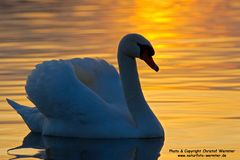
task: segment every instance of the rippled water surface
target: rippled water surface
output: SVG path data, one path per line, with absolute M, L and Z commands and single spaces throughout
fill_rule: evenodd
M 164 126 L 166 134 L 165 142 L 159 159 L 163 160 L 178 159 L 176 154 L 168 153 L 169 149 L 220 149 L 237 149 L 236 153 L 227 155 L 227 159 L 235 160 L 239 157 L 240 139 L 240 61 L 240 2 L 236 0 L 170 0 L 148 1 L 144 0 L 132 1 L 90 0 L 86 1 L 42 0 L 12 0 L 0 2 L 0 139 L 0 159 L 8 159 L 16 157 L 12 152 L 31 156 L 37 153 L 44 156 L 49 150 L 35 150 L 31 149 L 6 152 L 9 149 L 20 145 L 29 131 L 22 120 L 13 109 L 9 107 L 5 101 L 6 96 L 23 104 L 32 105 L 26 98 L 24 87 L 26 78 L 35 65 L 45 60 L 58 59 L 67 59 L 75 57 L 85 57 L 102 58 L 113 64 L 117 69 L 116 51 L 119 40 L 125 33 L 136 32 L 142 34 L 152 42 L 156 51 L 154 58 L 160 67 L 160 72 L 156 73 L 149 69 L 145 63 L 138 61 L 138 68 L 145 96 L 152 109 Z M 73 149 L 65 154 L 70 156 L 79 151 L 74 149 L 75 145 L 70 145 Z M 129 153 L 136 153 L 125 150 L 122 154 L 126 154 L 125 159 L 131 159 Z M 99 154 L 110 151 L 99 150 Z M 142 154 L 146 150 L 140 146 Z M 53 144 L 51 139 L 47 144 Z M 84 154 L 87 160 L 89 154 Z M 66 147 L 65 142 L 61 144 Z M 126 146 L 132 146 L 125 143 Z M 64 146 L 61 151 L 65 150 Z

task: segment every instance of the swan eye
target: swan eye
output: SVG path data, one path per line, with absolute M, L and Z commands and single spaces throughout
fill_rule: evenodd
M 137 43 L 137 44 L 140 48 L 140 58 L 143 54 L 147 54 L 148 56 L 152 56 L 156 53 L 155 52 L 152 46 L 148 45 L 142 44 Z
M 154 61 L 152 57 L 155 53 L 155 52 L 152 46 L 148 45 L 146 45 L 138 44 L 138 45 L 140 48 L 140 59 L 144 60 L 151 68 L 157 72 L 159 71 L 159 68 Z

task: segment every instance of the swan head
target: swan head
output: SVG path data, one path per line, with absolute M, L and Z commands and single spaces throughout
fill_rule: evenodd
M 158 70 L 159 72 L 159 68 L 154 61 L 152 57 L 155 53 L 155 52 L 151 44 L 146 38 L 139 34 L 128 34 L 122 38 L 120 42 L 118 50 L 121 51 L 122 54 L 124 54 L 129 57 L 135 58 L 139 58 L 147 63 L 151 68 L 157 72 Z

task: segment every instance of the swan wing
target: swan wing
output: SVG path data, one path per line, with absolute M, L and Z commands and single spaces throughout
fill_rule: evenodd
M 110 66 L 106 68 L 107 64 L 103 65 L 104 61 L 89 59 L 73 59 L 71 60 L 58 60 L 46 61 L 42 63 L 37 65 L 27 79 L 26 90 L 29 99 L 34 103 L 41 113 L 50 118 L 61 118 L 59 119 L 70 118 L 77 119 L 83 122 L 85 121 L 89 122 L 92 118 L 97 119 L 109 115 L 109 112 L 111 112 L 111 106 L 115 105 L 110 105 L 106 102 L 113 99 L 104 95 L 108 92 L 111 96 L 106 84 L 104 86 L 101 80 L 108 80 L 107 82 L 108 84 L 111 78 L 116 79 L 117 74 L 115 78 L 110 75 L 116 74 L 116 70 Z M 106 72 L 106 74 L 102 74 Z
M 76 58 L 70 60 L 74 67 L 75 72 L 79 80 L 95 93 L 100 97 L 107 103 L 112 104 L 112 106 L 117 106 L 126 107 L 126 102 L 124 96 L 123 89 L 121 83 L 120 77 L 118 73 L 115 68 L 104 60 L 100 59 L 84 58 L 85 59 Z

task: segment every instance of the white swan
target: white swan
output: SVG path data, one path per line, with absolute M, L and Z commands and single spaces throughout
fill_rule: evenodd
M 135 57 L 144 60 L 153 70 L 158 71 L 158 67 L 154 62 L 152 58 L 154 51 L 149 41 L 139 34 L 128 34 L 122 38 L 119 45 L 118 52 L 118 59 L 120 71 L 120 76 L 114 67 L 103 60 L 98 60 L 89 58 L 65 60 L 57 60 L 47 61 L 37 65 L 29 76 L 25 87 L 28 97 L 36 106 L 33 108 L 20 105 L 11 100 L 7 99 L 8 103 L 20 114 L 31 131 L 35 132 L 39 132 L 44 135 L 89 138 L 143 138 L 164 137 L 164 131 L 161 125 L 149 107 L 144 98 L 141 88 L 137 71 Z

